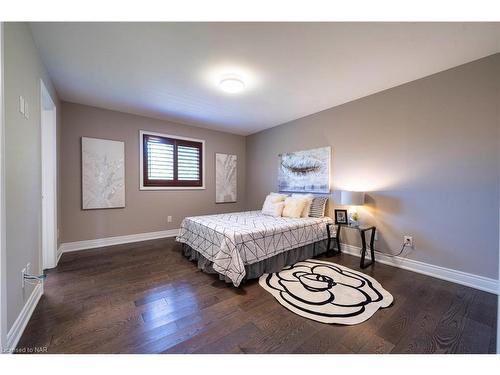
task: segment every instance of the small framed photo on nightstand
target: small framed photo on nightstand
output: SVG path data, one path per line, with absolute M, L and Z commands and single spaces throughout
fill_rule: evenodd
M 338 224 L 348 224 L 348 215 L 347 210 L 341 209 L 335 209 L 335 223 Z

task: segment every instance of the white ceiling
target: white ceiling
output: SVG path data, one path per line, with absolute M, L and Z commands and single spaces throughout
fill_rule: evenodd
M 37 47 L 62 100 L 165 119 L 246 135 L 414 80 L 468 62 L 499 52 L 499 24 L 495 23 L 32 23 L 31 27 Z M 248 88 L 238 96 L 224 93 L 216 86 L 220 77 L 227 73 L 243 76 Z

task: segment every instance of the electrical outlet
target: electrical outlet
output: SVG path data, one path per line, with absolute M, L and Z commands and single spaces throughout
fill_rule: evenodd
M 21 271 L 21 284 L 23 290 L 25 287 L 25 280 L 26 268 L 23 268 Z
M 172 216 L 167 216 L 167 222 L 170 223 L 172 222 Z
M 404 242 L 405 246 L 413 247 L 413 237 L 411 236 L 405 235 L 404 238 Z

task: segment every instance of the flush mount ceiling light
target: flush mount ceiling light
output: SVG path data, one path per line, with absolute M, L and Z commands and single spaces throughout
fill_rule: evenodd
M 225 92 L 233 94 L 241 92 L 245 87 L 245 84 L 242 79 L 237 76 L 226 76 L 221 79 L 219 83 L 219 87 Z

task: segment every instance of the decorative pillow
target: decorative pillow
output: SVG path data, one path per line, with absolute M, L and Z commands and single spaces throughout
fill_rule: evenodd
M 306 204 L 301 215 L 301 217 L 305 218 L 309 217 L 310 209 L 314 196 L 313 194 L 292 194 L 292 197 L 297 197 L 306 199 Z
M 311 217 L 317 217 L 319 218 L 324 217 L 326 202 L 328 201 L 328 197 L 322 196 L 318 197 L 315 197 L 312 202 L 309 213 L 310 218 Z
M 275 202 L 283 201 L 289 196 L 286 194 L 272 192 L 268 195 L 271 196 L 275 199 Z
M 266 198 L 262 208 L 262 212 L 266 211 L 266 212 L 271 210 L 272 212 L 273 208 L 272 205 L 276 203 L 282 202 L 285 200 L 285 196 L 280 194 L 272 193 L 271 192 Z
M 264 205 L 263 209 L 262 210 L 262 214 L 276 217 L 280 217 L 282 214 L 285 204 L 284 202 L 280 202 L 276 203 L 271 203 L 267 205 Z
M 287 196 L 283 194 L 274 193 L 269 193 L 271 194 L 267 195 L 264 203 L 265 206 L 266 202 L 271 203 L 276 203 L 281 202 L 285 200 Z
M 300 218 L 305 206 L 307 203 L 307 199 L 300 197 L 287 197 L 284 202 L 285 206 L 282 215 L 283 217 Z

